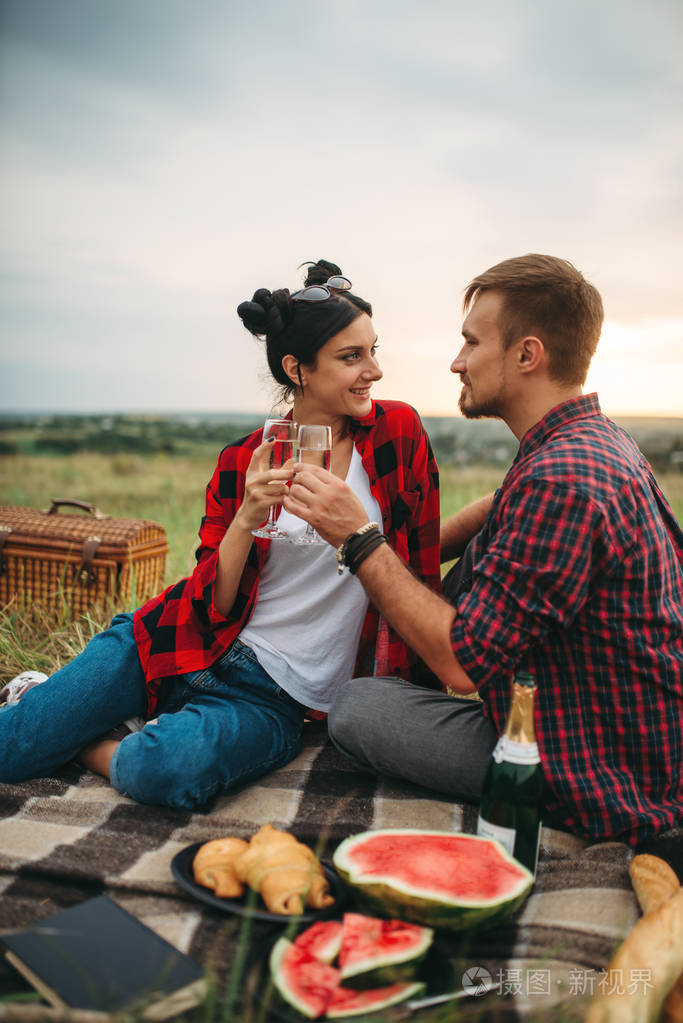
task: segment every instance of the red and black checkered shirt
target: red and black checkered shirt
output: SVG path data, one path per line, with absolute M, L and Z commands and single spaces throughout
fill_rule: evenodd
M 225 618 L 213 604 L 219 545 L 243 498 L 246 472 L 254 450 L 262 441 L 260 430 L 225 447 L 206 492 L 206 511 L 199 530 L 200 544 L 194 573 L 164 591 L 135 613 L 134 632 L 148 688 L 148 713 L 154 712 L 162 679 L 209 667 L 225 653 L 251 616 L 258 596 L 258 580 L 271 540 L 255 539 L 247 560 L 233 608 Z M 429 441 L 416 412 L 404 403 L 386 401 L 373 403 L 371 414 L 359 421 L 351 421 L 348 428 L 368 476 L 371 491 L 381 507 L 384 532 L 397 555 L 429 586 L 440 593 L 440 537 L 438 471 Z M 357 674 L 396 675 L 437 687 L 437 681 L 370 605 L 364 621 L 356 664 Z
M 503 730 L 510 699 L 510 681 L 515 668 L 533 671 L 538 685 L 535 720 L 538 743 L 548 787 L 548 822 L 592 839 L 619 838 L 634 844 L 683 821 L 683 580 L 681 531 L 643 456 L 629 436 L 602 414 L 595 394 L 559 404 L 524 436 L 515 460 L 498 492 L 474 551 L 474 577 L 471 589 L 459 599 L 452 637 L 455 655 L 479 690 L 486 712 L 499 732 Z

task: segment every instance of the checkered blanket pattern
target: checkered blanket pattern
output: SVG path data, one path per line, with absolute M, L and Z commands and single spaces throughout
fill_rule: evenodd
M 71 764 L 55 776 L 12 786 L 0 784 L 0 936 L 104 891 L 173 944 L 213 969 L 219 980 L 227 978 L 234 965 L 242 919 L 197 902 L 176 883 L 169 868 L 174 855 L 189 844 L 229 834 L 248 838 L 266 821 L 287 830 L 328 857 L 341 839 L 359 831 L 385 827 L 421 827 L 473 832 L 476 826 L 476 807 L 453 803 L 417 787 L 356 772 L 328 741 L 325 727 L 310 723 L 301 754 L 293 763 L 242 789 L 222 797 L 201 813 L 146 807 L 118 794 L 102 779 Z M 484 1002 L 474 999 L 458 1004 L 457 1019 L 473 1018 L 489 1005 L 487 1019 L 581 1019 L 589 995 L 614 949 L 639 915 L 627 872 L 630 850 L 619 842 L 591 846 L 561 832 L 543 829 L 536 888 L 511 923 L 467 937 L 467 944 L 441 932 L 438 943 L 464 967 L 486 967 L 498 983 L 498 991 Z M 274 932 L 272 924 L 253 924 L 249 941 L 257 956 Z M 7 965 L 0 966 L 0 995 L 16 986 L 16 976 Z M 249 1006 L 244 1004 L 239 1018 L 249 1019 Z

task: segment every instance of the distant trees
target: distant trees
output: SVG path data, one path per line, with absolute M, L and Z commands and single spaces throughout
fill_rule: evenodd
M 221 417 L 171 417 L 124 415 L 65 415 L 31 418 L 0 420 L 0 443 L 8 446 L 6 453 L 15 453 L 20 450 L 44 453 L 67 454 L 82 452 L 147 454 L 164 453 L 169 455 L 186 453 L 198 446 L 209 446 L 213 449 L 219 449 L 232 440 L 258 427 L 262 420 L 240 419 Z
M 0 456 L 36 453 L 73 454 L 80 452 L 95 452 L 105 454 L 152 454 L 181 455 L 199 451 L 216 452 L 228 443 L 262 426 L 262 418 L 238 413 L 214 414 L 198 413 L 177 415 L 83 414 L 20 416 L 0 416 Z M 514 459 L 518 446 L 515 438 L 501 421 L 493 420 L 468 420 L 458 417 L 425 417 L 424 421 L 438 462 L 442 466 L 483 466 L 506 467 Z M 618 422 L 632 435 L 656 472 L 683 472 L 683 419 L 635 418 Z

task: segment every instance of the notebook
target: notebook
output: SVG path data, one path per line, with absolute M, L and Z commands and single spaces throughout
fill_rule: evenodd
M 89 900 L 36 923 L 19 932 L 2 937 L 6 958 L 51 1005 L 110 1013 L 137 1008 L 144 1019 L 163 1020 L 186 1010 L 200 1002 L 206 991 L 206 978 L 200 965 L 167 942 L 108 897 L 103 895 Z

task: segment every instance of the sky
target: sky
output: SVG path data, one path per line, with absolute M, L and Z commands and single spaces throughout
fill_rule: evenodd
M 607 414 L 683 415 L 683 4 L 678 0 L 514 0 L 344 0 L 200 0 L 0 0 L 0 411 L 270 411 L 274 398 L 262 344 L 245 331 L 234 310 L 259 287 L 297 289 L 302 283 L 301 261 L 323 258 L 336 262 L 373 307 L 384 377 L 373 394 L 410 401 L 423 415 L 455 415 L 460 385 L 448 368 L 460 345 L 462 291 L 471 277 L 503 259 L 534 251 L 568 258 L 601 290 L 607 320 L 586 388 L 597 388 Z

